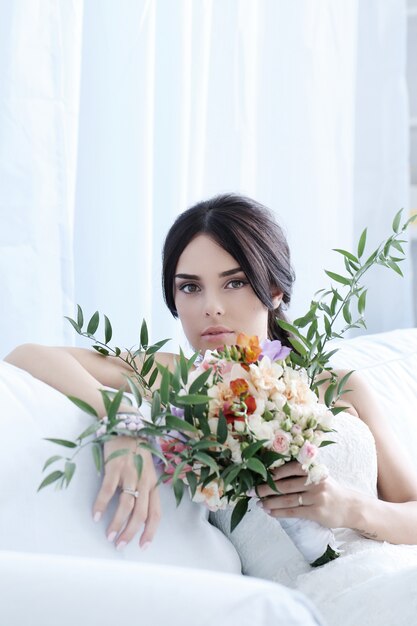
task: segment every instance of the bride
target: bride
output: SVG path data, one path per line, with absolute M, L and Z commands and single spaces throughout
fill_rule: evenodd
M 317 484 L 306 484 L 305 474 L 298 462 L 291 462 L 277 469 L 274 476 L 277 494 L 265 484 L 259 487 L 248 514 L 230 537 L 238 549 L 245 573 L 275 580 L 299 589 L 309 595 L 329 618 L 347 619 L 342 591 L 356 580 L 372 584 L 386 562 L 391 562 L 391 571 L 417 565 L 417 551 L 394 544 L 417 544 L 417 477 L 396 443 L 373 394 L 356 373 L 350 379 L 351 391 L 342 397 L 347 410 L 336 417 L 337 436 L 342 445 L 324 448 L 321 457 L 330 469 L 330 476 Z M 172 314 L 179 318 L 190 345 L 199 352 L 234 343 L 238 332 L 278 339 L 289 346 L 287 335 L 275 322 L 289 303 L 294 279 L 288 246 L 282 231 L 267 210 L 253 200 L 236 195 L 221 195 L 196 205 L 179 216 L 169 231 L 164 245 L 163 280 L 165 300 Z M 117 501 L 115 512 L 106 530 L 108 540 L 122 550 L 139 533 L 140 548 L 148 547 L 158 531 L 160 504 L 156 483 L 157 475 L 150 453 L 142 449 L 143 471 L 139 482 L 131 455 L 119 456 L 106 464 L 102 484 L 92 508 L 93 520 L 100 521 L 111 501 Z M 80 397 L 94 407 L 100 416 L 106 414 L 99 389 L 103 387 L 119 388 L 125 385 L 129 367 L 113 357 L 105 357 L 87 349 L 22 345 L 5 359 L 62 392 Z M 291 517 L 306 518 L 335 530 L 343 551 L 339 559 L 317 570 L 311 570 L 283 534 L 277 520 Z M 105 443 L 105 458 L 117 449 L 136 447 L 130 438 L 119 437 Z M 229 511 L 214 515 L 214 522 L 227 534 Z M 176 355 L 158 352 L 158 362 L 173 368 Z M 125 412 L 133 409 L 128 405 L 121 408 Z M 357 602 L 368 601 L 358 596 Z

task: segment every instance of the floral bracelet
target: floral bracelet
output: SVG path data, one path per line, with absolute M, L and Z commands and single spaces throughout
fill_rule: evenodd
M 104 416 L 100 421 L 101 425 L 96 432 L 96 436 L 99 437 L 108 434 L 120 436 L 133 435 L 138 435 L 142 429 L 146 427 L 143 417 L 138 410 L 133 412 L 120 412 L 116 413 L 115 419 L 111 421 L 109 420 L 108 416 Z M 140 435 L 146 439 L 151 439 L 146 435 Z

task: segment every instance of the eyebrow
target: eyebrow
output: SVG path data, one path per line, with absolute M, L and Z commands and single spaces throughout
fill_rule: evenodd
M 220 273 L 219 276 L 220 278 L 230 276 L 243 271 L 240 267 L 237 267 Z M 201 278 L 198 275 L 181 273 L 182 274 L 177 274 L 176 273 L 175 278 L 181 279 L 198 280 Z

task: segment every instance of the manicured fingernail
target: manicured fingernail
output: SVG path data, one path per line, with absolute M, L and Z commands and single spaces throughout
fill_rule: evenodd
M 113 542 L 117 534 L 117 532 L 115 531 L 111 532 L 107 537 L 107 538 L 109 542 Z
M 126 541 L 122 541 L 118 543 L 116 547 L 117 550 L 122 550 L 127 544 L 127 542 Z
M 148 541 L 146 542 L 141 546 L 141 550 L 144 551 L 148 549 L 151 544 L 151 543 L 152 542 Z
M 247 492 L 247 495 L 250 497 L 255 497 L 257 495 L 255 489 L 256 488 L 253 488 L 251 489 Z
M 101 520 L 102 513 L 98 511 L 94 514 L 93 518 L 94 522 L 99 522 L 100 518 Z

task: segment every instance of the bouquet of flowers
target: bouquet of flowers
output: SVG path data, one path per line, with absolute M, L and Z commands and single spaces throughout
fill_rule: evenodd
M 319 462 L 319 448 L 331 443 L 332 417 L 345 408 L 334 405 L 344 393 L 351 371 L 339 381 L 328 362 L 337 349 L 327 350 L 328 341 L 340 338 L 350 329 L 365 325 L 363 316 L 367 291 L 360 284 L 361 277 L 376 263 L 400 273 L 398 252 L 403 253 L 401 235 L 413 218 L 400 226 L 401 210 L 393 220 L 393 232 L 365 261 L 366 228 L 360 237 L 356 254 L 343 250 L 337 250 L 343 257 L 347 275 L 326 271 L 331 280 L 344 288 L 344 292 L 333 286 L 316 294 L 306 315 L 290 323 L 277 319 L 277 323 L 288 332 L 291 349 L 276 341 L 266 340 L 260 345 L 257 337 L 238 336 L 235 345 L 207 353 L 202 357 L 197 353 L 187 360 L 181 350 L 173 373 L 155 361 L 155 353 L 164 345 L 165 340 L 149 346 L 146 322 L 142 324 L 140 344 L 136 351 L 128 350 L 125 357 L 119 347 L 111 348 L 112 327 L 106 315 L 104 343 L 95 337 L 99 324 L 99 313 L 95 312 L 84 331 L 84 315 L 79 306 L 76 320 L 68 319 L 79 334 L 93 340 L 93 348 L 104 355 L 124 360 L 133 374 L 126 378 L 138 410 L 142 406 L 144 393 L 151 399 L 151 419 L 147 420 L 137 414 L 119 412 L 121 401 L 132 403 L 120 389 L 117 393 L 101 391 L 107 412 L 106 418 L 97 420 L 74 441 L 49 439 L 73 451 L 70 457 L 54 456 L 47 460 L 44 469 L 61 459 L 65 461 L 64 470 L 55 470 L 44 479 L 39 488 L 54 483 L 61 487 L 68 486 L 75 471 L 74 457 L 86 444 L 92 444 L 93 456 L 99 473 L 104 465 L 100 443 L 120 434 L 136 437 L 138 448 L 147 448 L 164 463 L 159 481 L 171 482 L 178 504 L 186 489 L 195 501 L 205 503 L 212 511 L 234 504 L 231 520 L 232 531 L 246 514 L 251 493 L 260 484 L 266 482 L 276 492 L 272 471 L 290 460 L 297 460 L 307 472 L 307 482 L 321 481 L 328 471 Z M 321 565 L 339 556 L 332 531 L 309 520 L 291 518 L 279 521 L 312 566 Z M 80 399 L 70 398 L 80 407 L 98 419 L 97 412 Z M 318 401 L 319 386 L 327 382 L 324 403 Z M 142 469 L 142 457 L 136 453 L 134 457 L 139 477 Z M 350 305 L 356 299 L 359 318 L 354 319 Z M 336 331 L 335 322 L 341 315 L 346 325 Z M 120 454 L 127 454 L 129 450 L 117 450 L 106 461 Z M 156 390 L 154 385 L 159 374 L 160 381 Z
M 271 471 L 288 461 L 297 460 L 307 472 L 307 483 L 318 482 L 327 475 L 327 468 L 318 462 L 318 448 L 332 443 L 327 436 L 331 433 L 333 414 L 344 408 L 329 408 L 318 401 L 318 397 L 310 388 L 307 374 L 304 369 L 294 368 L 289 359 L 290 349 L 277 340 L 265 340 L 260 346 L 258 338 L 239 334 L 236 345 L 226 346 L 221 350 L 207 351 L 201 363 L 192 371 L 188 372 L 187 381 L 178 387 L 171 379 L 171 387 L 176 393 L 176 406 L 171 406 L 171 411 L 185 420 L 192 426 L 191 432 L 166 433 L 160 441 L 161 448 L 167 461 L 162 480 L 177 481 L 189 488 L 193 500 L 205 503 L 212 512 L 235 503 L 231 524 L 233 529 L 247 512 L 250 492 L 259 484 L 266 482 L 277 492 Z M 308 520 L 289 519 L 280 521 L 284 529 L 312 565 L 320 565 L 338 556 L 332 531 Z M 190 405 L 191 393 L 197 393 L 201 398 L 201 405 Z M 195 455 L 195 445 L 199 450 L 202 443 L 206 449 L 204 454 Z

